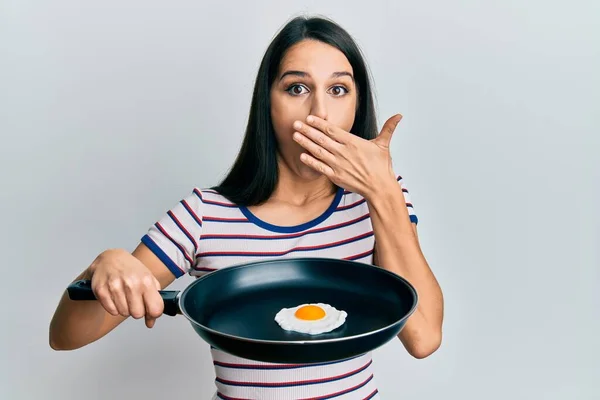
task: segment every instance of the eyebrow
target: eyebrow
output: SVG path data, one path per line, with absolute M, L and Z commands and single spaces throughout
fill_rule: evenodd
M 310 77 L 310 74 L 306 72 L 302 71 L 294 70 L 290 70 L 285 72 L 284 72 L 279 79 L 280 81 L 285 77 L 289 75 L 291 76 L 306 77 Z M 345 71 L 339 71 L 331 74 L 331 78 L 335 78 L 345 76 L 349 76 L 353 81 L 354 79 L 353 75 L 349 72 Z

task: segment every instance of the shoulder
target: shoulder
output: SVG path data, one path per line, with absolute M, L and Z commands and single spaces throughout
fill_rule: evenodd
M 202 223 L 203 216 L 210 214 L 220 214 L 222 209 L 236 209 L 239 207 L 211 188 L 204 188 L 195 186 L 188 190 L 172 208 L 168 211 L 167 216 L 171 218 L 178 218 L 189 219 L 190 216 L 196 223 Z
M 218 216 L 224 213 L 230 212 L 234 210 L 239 210 L 239 206 L 234 203 L 218 192 L 211 188 L 193 187 L 191 191 L 181 199 L 178 205 L 179 210 L 188 213 L 193 214 L 196 219 L 200 219 L 202 220 L 205 215 L 213 215 Z
M 196 197 L 202 205 L 209 206 L 218 206 L 225 207 L 238 208 L 238 206 L 221 194 L 215 190 L 211 188 L 204 188 L 194 187 L 192 191 L 189 196 Z

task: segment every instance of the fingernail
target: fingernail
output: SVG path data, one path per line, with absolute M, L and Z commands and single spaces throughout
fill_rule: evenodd
M 299 121 L 295 121 L 294 124 L 294 128 L 297 129 L 301 129 L 302 127 L 302 123 Z
M 306 122 L 312 123 L 314 120 L 313 116 L 309 115 L 310 116 L 307 116 L 306 120 L 308 121 Z

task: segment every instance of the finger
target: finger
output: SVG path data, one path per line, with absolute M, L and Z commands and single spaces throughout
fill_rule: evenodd
M 164 308 L 164 304 L 163 300 L 158 291 L 152 289 L 148 289 L 143 295 L 145 311 L 146 326 L 150 328 L 154 326 L 156 320 L 162 315 Z
M 343 144 L 348 143 L 353 137 L 352 133 L 347 132 L 331 123 L 321 118 L 317 117 L 313 115 L 309 115 L 306 120 L 307 124 L 321 132 L 336 142 Z
M 329 166 L 321 161 L 318 160 L 314 157 L 306 153 L 302 153 L 300 157 L 301 161 L 312 168 L 326 176 L 331 179 L 335 176 L 334 170 Z
M 402 114 L 396 114 L 387 120 L 382 128 L 381 132 L 375 140 L 378 144 L 388 148 L 393 134 L 398 124 L 402 118 Z
M 150 329 L 154 327 L 156 320 L 156 319 L 146 316 L 145 319 L 145 325 Z
M 162 290 L 161 284 L 160 283 L 156 277 L 152 276 L 152 281 L 156 290 L 158 291 Z
M 116 279 L 108 282 L 108 287 L 113 301 L 118 311 L 119 315 L 126 317 L 130 315 L 129 313 L 127 299 L 125 294 L 123 291 L 123 285 L 120 279 Z
M 100 285 L 102 286 L 92 287 L 96 297 L 104 309 L 110 314 L 114 316 L 119 315 L 118 309 L 112 299 L 111 293 L 106 285 Z
M 333 165 L 335 162 L 335 156 L 327 150 L 314 142 L 299 132 L 295 132 L 293 136 L 294 140 L 307 150 L 316 158 L 323 161 L 329 165 Z
M 304 123 L 295 120 L 294 125 L 295 130 L 299 132 L 313 141 L 322 147 L 333 153 L 337 153 L 341 148 L 341 143 L 336 141 L 325 133 L 316 128 Z
M 163 313 L 164 309 L 164 302 L 162 298 L 159 293 L 162 288 L 160 282 L 153 276 L 151 276 L 151 281 L 143 295 L 144 304 L 145 308 L 145 322 L 147 327 L 151 328 L 155 325 L 156 319 L 160 317 Z
M 129 313 L 133 318 L 138 319 L 142 318 L 145 314 L 145 310 L 141 285 L 134 281 L 132 282 L 126 282 L 125 287 L 125 292 Z

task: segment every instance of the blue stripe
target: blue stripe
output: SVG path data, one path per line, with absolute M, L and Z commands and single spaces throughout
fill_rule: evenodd
M 308 222 L 293 226 L 281 226 L 268 223 L 258 218 L 246 207 L 240 207 L 240 210 L 249 221 L 264 229 L 281 233 L 296 233 L 313 227 L 324 221 L 336 211 L 336 209 L 340 202 L 344 192 L 342 188 L 338 188 L 335 195 L 334 199 L 325 212 L 324 212 L 318 217 Z
M 185 274 L 170 257 L 152 240 L 148 234 L 147 234 L 142 237 L 141 242 L 145 244 L 165 265 L 175 276 L 177 279 Z
M 203 217 L 204 222 L 224 223 L 248 223 L 252 221 L 239 219 L 237 220 L 215 220 L 210 218 L 217 218 L 215 217 Z

